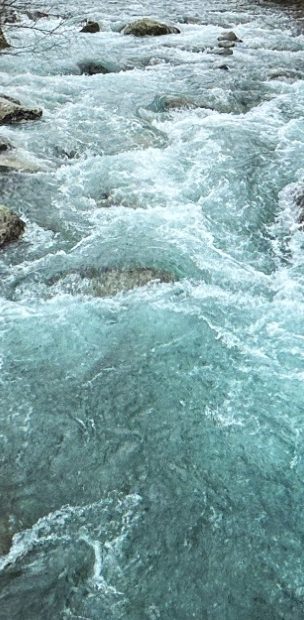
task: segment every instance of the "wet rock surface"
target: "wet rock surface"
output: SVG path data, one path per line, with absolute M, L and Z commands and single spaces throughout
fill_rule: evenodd
M 5 36 L 1 27 L 0 25 L 0 51 L 8 49 L 10 46 Z
M 1 95 L 0 98 L 0 124 L 12 124 L 21 122 L 26 121 L 36 120 L 40 119 L 43 113 L 41 109 L 35 108 L 29 108 L 25 107 L 17 100 Z
M 19 216 L 3 205 L 0 205 L 0 247 L 5 245 L 18 239 L 24 231 L 25 227 L 24 223 Z
M 132 22 L 123 28 L 123 34 L 128 35 L 132 35 L 137 37 L 154 36 L 159 36 L 171 34 L 177 34 L 181 31 L 177 27 L 168 25 L 167 24 L 150 19 L 143 19 Z
M 119 293 L 127 291 L 154 283 L 168 283 L 172 282 L 176 279 L 172 273 L 165 271 L 152 268 L 140 267 L 134 267 L 130 268 L 108 268 L 103 270 L 89 269 L 79 273 L 68 274 L 62 277 L 49 281 L 49 285 L 51 284 L 52 294 L 57 294 L 58 292 L 76 295 L 85 295 L 97 297 L 106 297 L 113 296 Z
M 100 32 L 101 28 L 99 23 L 97 22 L 88 20 L 81 29 L 80 32 L 83 33 L 96 33 Z

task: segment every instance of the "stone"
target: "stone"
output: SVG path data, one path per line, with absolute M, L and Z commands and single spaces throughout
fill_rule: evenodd
M 233 31 L 229 31 L 227 32 L 225 31 L 218 36 L 218 41 L 224 41 L 224 40 L 232 42 L 242 42 Z
M 229 68 L 227 64 L 219 64 L 221 65 L 216 65 L 215 68 L 222 70 L 229 71 Z
M 218 47 L 220 48 L 224 48 L 228 49 L 229 48 L 233 48 L 235 46 L 235 42 L 233 41 L 224 40 L 220 40 L 218 43 Z
M 6 153 L 14 148 L 12 144 L 7 140 L 3 138 L 0 137 L 0 154 Z
M 34 120 L 41 118 L 42 114 L 42 109 L 27 108 L 21 105 L 18 101 L 8 97 L 4 96 L 0 96 L 0 124 L 11 124 L 25 121 Z
M 84 25 L 80 31 L 82 33 L 95 33 L 100 32 L 101 29 L 99 24 L 97 22 L 88 20 L 85 25 Z
M 123 34 L 128 35 L 133 35 L 137 37 L 154 36 L 158 36 L 172 34 L 177 34 L 181 32 L 177 27 L 168 25 L 154 20 L 148 19 L 142 19 L 133 22 L 127 25 L 123 30 Z
M 293 192 L 293 201 L 296 207 L 297 211 L 297 221 L 301 229 L 304 229 L 304 185 L 299 185 Z
M 110 69 L 109 71 L 105 66 L 100 63 L 90 62 L 81 62 L 83 63 L 78 63 L 78 66 L 80 70 L 81 74 L 88 75 L 105 74 L 110 73 Z
M 0 28 L 0 51 L 1 51 L 10 47 L 10 46 L 6 39 L 1 27 Z
M 151 283 L 168 283 L 173 282 L 177 279 L 173 274 L 166 271 L 149 267 L 134 267 L 132 268 L 106 268 L 99 271 L 93 268 L 84 270 L 83 272 L 70 273 L 49 282 L 50 286 L 55 286 L 55 294 L 59 290 L 68 294 L 93 296 L 102 298 L 115 295 L 122 292 L 145 286 Z
M 19 216 L 3 205 L 0 205 L 0 248 L 6 244 L 18 239 L 23 232 L 25 228 L 25 224 Z

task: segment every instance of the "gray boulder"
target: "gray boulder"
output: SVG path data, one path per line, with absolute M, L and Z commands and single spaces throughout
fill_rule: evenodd
M 128 35 L 132 35 L 137 37 L 154 36 L 159 36 L 171 34 L 177 34 L 181 31 L 176 27 L 172 26 L 150 19 L 145 19 L 135 21 L 127 25 L 123 30 L 123 34 Z
M 0 205 L 0 248 L 4 245 L 13 241 L 17 240 L 23 232 L 25 227 L 25 223 L 20 219 L 20 217 L 3 205 Z
M 21 122 L 31 120 L 36 120 L 42 117 L 42 109 L 37 109 L 24 107 L 20 102 L 11 98 L 0 95 L 0 124 L 9 124 Z
M 233 31 L 225 31 L 218 36 L 218 41 L 225 41 L 238 42 L 242 42 Z

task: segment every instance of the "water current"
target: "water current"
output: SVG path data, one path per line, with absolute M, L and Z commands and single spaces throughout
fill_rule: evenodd
M 7 35 L 14 48 L 0 57 L 1 92 L 44 110 L 41 121 L 1 127 L 1 135 L 15 144 L 22 155 L 40 168 L 35 172 L 3 172 L 0 179 L 1 200 L 27 222 L 24 237 L 0 251 L 1 408 L 0 413 L 0 620 L 192 620 L 299 620 L 304 618 L 304 522 L 303 517 L 304 243 L 293 196 L 304 175 L 304 43 L 301 14 L 285 11 L 287 3 L 189 0 L 124 1 L 52 0 L 50 18 L 7 27 Z M 145 15 L 177 25 L 182 33 L 141 39 L 121 34 L 122 25 Z M 227 28 L 241 39 L 231 55 L 218 55 L 217 38 Z M 103 30 L 95 34 L 78 33 L 85 17 L 102 21 Z M 85 63 L 102 63 L 109 73 L 86 75 L 81 69 Z M 142 272 L 143 284 L 126 291 L 125 280 Z M 173 105 L 177 97 L 199 105 Z M 160 278 L 148 283 L 153 270 Z

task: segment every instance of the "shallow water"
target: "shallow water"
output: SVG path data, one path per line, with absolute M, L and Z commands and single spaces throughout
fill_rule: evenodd
M 178 24 L 182 34 L 143 40 L 121 35 L 119 27 L 133 18 L 151 13 L 150 2 L 54 2 L 52 12 L 68 16 L 62 25 L 56 16 L 39 22 L 40 31 L 18 27 L 8 33 L 17 50 L 1 56 L 1 91 L 44 109 L 42 121 L 1 128 L 1 134 L 18 146 L 23 156 L 39 164 L 41 171 L 1 175 L 1 201 L 20 213 L 28 226 L 22 240 L 0 251 L 1 337 L 1 419 L 0 617 L 4 619 L 181 620 L 299 620 L 304 616 L 303 555 L 303 390 L 304 368 L 303 343 L 303 232 L 298 226 L 293 191 L 303 179 L 304 41 L 300 23 L 277 3 L 217 2 L 157 2 L 152 15 Z M 107 284 L 109 295 L 96 295 L 95 279 L 104 274 L 132 273 L 141 267 L 171 276 L 113 295 L 113 282 Z M 224 28 L 234 29 L 241 39 L 232 56 L 217 56 L 217 38 Z M 105 30 L 95 35 L 79 35 L 80 25 L 85 16 L 102 20 Z M 165 109 L 167 96 L 190 98 L 202 107 L 187 109 Z M 79 62 L 102 62 L 110 72 L 105 75 L 80 75 Z M 185 24 L 185 17 L 199 17 L 200 24 Z

